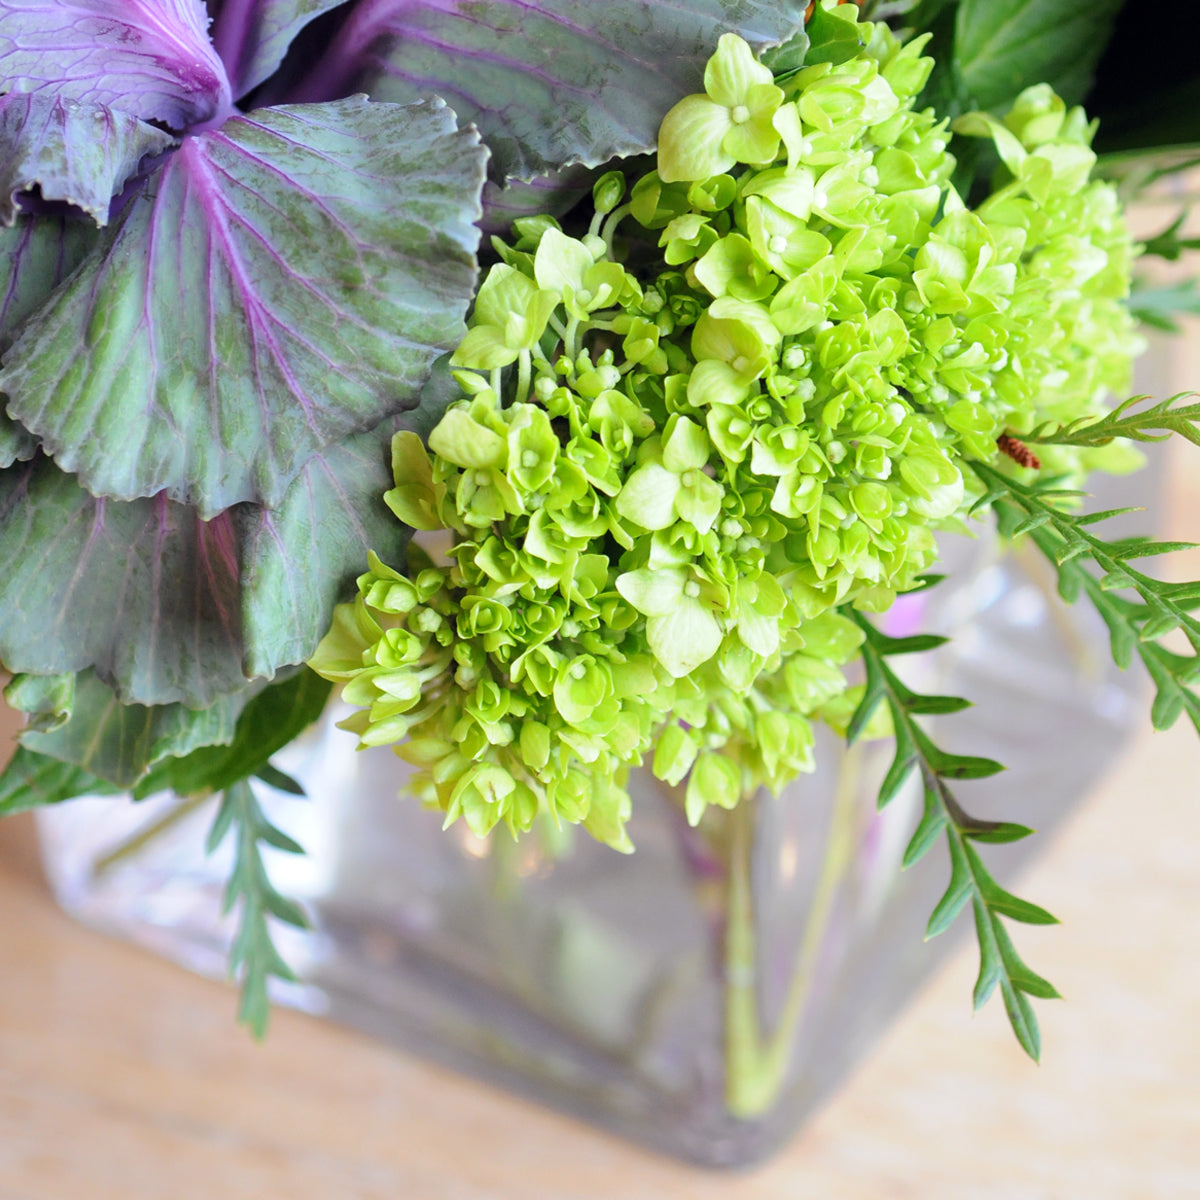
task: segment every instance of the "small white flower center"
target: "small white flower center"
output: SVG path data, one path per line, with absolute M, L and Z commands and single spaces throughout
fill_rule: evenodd
M 732 109 L 730 113 L 731 120 L 735 124 L 742 124 L 749 120 L 750 116 L 750 112 L 747 106 L 740 104 Z
M 696 472 L 693 470 L 685 470 L 680 477 L 680 481 L 683 487 L 688 488 L 694 487 L 696 482 Z
M 731 365 L 734 371 L 740 373 L 745 371 L 749 367 L 749 362 L 746 356 L 738 354 L 732 361 Z
M 580 288 L 575 293 L 575 297 L 580 304 L 586 304 L 592 300 L 593 294 L 591 290 L 587 288 Z
M 699 596 L 700 592 L 700 587 L 698 583 L 693 580 L 689 580 L 684 586 L 684 594 L 691 598 L 695 598 Z
M 579 680 L 583 678 L 586 674 L 586 668 L 583 663 L 577 662 L 570 667 L 569 672 L 572 678 Z
M 482 487 L 487 486 L 490 482 L 490 474 L 485 470 L 480 470 L 475 473 L 474 479 L 477 486 Z
M 777 255 L 782 255 L 787 248 L 787 239 L 781 235 L 775 235 L 770 240 L 768 244 L 771 252 Z
M 521 459 L 522 465 L 526 468 L 532 468 L 538 465 L 540 458 L 537 452 L 531 449 L 527 449 L 522 452 Z

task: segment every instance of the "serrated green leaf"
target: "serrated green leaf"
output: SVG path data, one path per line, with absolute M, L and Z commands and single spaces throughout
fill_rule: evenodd
M 119 789 L 114 785 L 73 765 L 18 745 L 6 768 L 0 774 L 0 817 L 70 800 L 81 795 L 105 795 L 118 793 Z
M 964 829 L 964 836 L 976 841 L 992 844 L 1008 843 L 1017 841 L 1036 833 L 1034 829 L 1017 823 L 1007 822 L 976 822 L 973 827 Z
M 912 653 L 920 653 L 935 649 L 948 642 L 949 638 L 939 635 L 924 634 L 900 638 L 894 638 L 883 635 L 882 639 L 883 653 L 890 657 Z
M 193 710 L 179 704 L 152 706 L 122 704 L 108 687 L 89 671 L 78 675 L 70 718 L 52 733 L 25 732 L 20 739 L 28 749 L 74 765 L 123 789 L 133 786 L 154 763 L 171 756 L 189 754 L 196 749 L 229 741 L 234 735 L 235 722 L 247 698 L 245 694 L 227 697 L 204 710 Z
M 259 843 L 274 845 L 291 852 L 302 853 L 301 848 L 272 824 L 264 814 L 247 782 L 242 780 L 227 788 L 208 840 L 209 851 L 218 846 L 230 829 L 236 828 L 236 848 L 233 869 L 225 891 L 226 912 L 240 901 L 239 927 L 230 952 L 230 972 L 241 976 L 242 990 L 239 1018 L 258 1039 L 264 1035 L 269 1015 L 268 980 L 272 976 L 291 981 L 296 977 L 273 945 L 268 917 L 306 929 L 309 923 L 301 907 L 275 890 L 264 867 Z
M 222 797 L 217 813 L 207 835 L 205 846 L 206 855 L 213 853 L 224 840 L 232 826 L 237 815 L 237 807 L 234 800 L 227 791 Z M 233 902 L 227 890 L 225 897 L 225 912 L 230 908 Z
M 1108 543 L 1108 553 L 1120 560 L 1127 560 L 1178 552 L 1196 548 L 1196 543 L 1180 541 L 1165 542 L 1155 541 L 1146 537 L 1132 537 Z
M 946 829 L 947 819 L 938 798 L 936 791 L 927 783 L 924 792 L 924 809 L 923 816 L 906 847 L 902 861 L 902 867 L 908 868 L 924 856 Z
M 858 739 L 869 724 L 884 699 L 884 694 L 881 689 L 868 686 L 865 690 L 847 728 L 845 737 L 848 745 L 853 745 Z
M 1017 522 L 1013 527 L 1009 536 L 1014 538 L 1039 528 L 1048 523 L 1052 518 L 1052 513 L 1041 511 L 1032 514 Z
M 959 697 L 926 695 L 928 696 L 914 696 L 908 705 L 908 711 L 915 715 L 946 715 L 955 713 L 972 707 L 972 702 Z
M 948 928 L 974 893 L 974 888 L 969 864 L 961 843 L 956 837 L 950 837 L 947 842 L 951 863 L 951 878 L 945 892 L 931 915 L 926 930 L 926 940 L 936 936 Z
M 1099 582 L 1101 590 L 1108 591 L 1122 590 L 1132 586 L 1133 578 L 1127 572 L 1120 570 L 1112 570 L 1102 576 Z
M 1074 520 L 1075 525 L 1080 527 L 1092 525 L 1115 517 L 1135 512 L 1145 511 L 1144 506 L 1129 506 L 1098 511 L 1090 513 L 1075 515 Z M 1086 549 L 1086 542 L 1081 543 Z
M 893 761 L 880 787 L 876 806 L 881 810 L 894 799 L 918 765 L 918 757 L 911 738 L 906 729 L 900 728 L 895 731 L 896 751 Z

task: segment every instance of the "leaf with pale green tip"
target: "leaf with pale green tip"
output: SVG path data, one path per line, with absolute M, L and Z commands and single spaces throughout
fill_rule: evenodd
M 380 0 L 352 11 L 336 39 L 301 88 L 299 99 L 318 99 L 362 87 L 378 100 L 410 100 L 433 93 L 443 96 L 464 121 L 475 121 L 494 154 L 494 177 L 528 179 L 572 162 L 596 165 L 611 158 L 653 151 L 661 118 L 684 95 L 702 91 L 704 66 L 723 32 L 737 32 L 757 50 L 778 44 L 801 27 L 805 0 L 617 0 Z
M 402 410 L 419 392 L 437 355 L 460 341 L 476 275 L 475 252 L 486 151 L 439 101 L 404 106 L 370 103 L 360 96 L 327 104 L 260 110 L 183 141 L 77 271 L 23 327 L 0 372 L 11 414 L 94 494 L 126 499 L 163 494 L 210 517 L 239 501 L 279 502 L 309 456 Z
M 18 746 L 11 760 L 0 775 L 0 816 L 10 815 L 62 802 L 79 796 L 115 794 L 120 788 L 74 765 L 49 756 L 37 753 L 23 746 Z
M 1069 104 L 1078 103 L 1085 96 L 1123 0 L 960 0 L 955 19 L 954 57 L 958 75 L 967 92 L 984 108 L 1007 106 L 1026 86 L 1046 82 Z
M 95 498 L 43 456 L 0 472 L 0 581 L 0 658 L 12 672 L 43 674 L 81 671 L 92 666 L 126 700 L 151 705 L 182 702 L 201 709 L 248 684 L 243 671 L 239 567 L 232 514 L 205 523 L 193 510 L 161 498 L 122 503 Z
M 121 703 L 113 692 L 90 671 L 78 675 L 70 718 L 53 732 L 25 731 L 20 743 L 30 750 L 76 766 L 119 787 L 128 788 L 138 781 L 154 763 L 164 758 L 184 756 L 199 747 L 229 742 L 234 735 L 236 718 L 249 697 L 249 692 L 223 698 L 205 710 L 193 710 L 178 704 L 148 706 Z
M 71 101 L 50 93 L 10 93 L 0 97 L 0 223 L 11 226 L 19 213 L 18 197 L 36 188 L 42 201 L 60 201 L 86 212 L 99 226 L 107 223 L 110 203 L 146 157 L 158 155 L 176 144 L 176 138 L 132 115 L 101 105 Z

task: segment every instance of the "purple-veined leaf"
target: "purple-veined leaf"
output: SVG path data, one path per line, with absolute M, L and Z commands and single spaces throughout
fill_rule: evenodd
M 723 32 L 736 31 L 756 49 L 779 43 L 803 24 L 803 0 L 606 0 L 372 0 L 352 8 L 329 45 L 286 99 L 323 100 L 364 88 L 374 99 L 405 101 L 437 93 L 453 106 L 463 121 L 475 121 L 493 152 L 493 177 L 527 179 L 573 162 L 596 166 L 612 157 L 652 151 L 662 117 L 682 96 L 702 90 L 703 68 Z
M 158 155 L 177 143 L 174 137 L 134 116 L 100 105 L 80 102 L 47 92 L 0 95 L 0 224 L 13 225 L 19 211 L 18 195 L 38 187 L 42 200 L 66 202 L 91 216 L 98 225 L 107 224 L 110 202 L 147 156 Z
M 214 13 L 210 36 L 230 79 L 234 100 L 239 99 L 265 80 L 278 68 L 293 40 L 306 25 L 320 15 L 342 4 L 345 0 L 220 0 L 208 7 Z
M 6 91 L 31 92 L 46 90 L 72 100 L 110 106 L 147 120 L 157 120 L 178 131 L 199 124 L 231 109 L 230 90 L 223 66 L 207 36 L 208 14 L 201 0 L 5 0 L 0 6 L 0 84 Z
M 42 304 L 57 285 L 75 268 L 99 237 L 93 222 L 63 217 L 20 216 L 10 228 L 0 224 L 0 362 L 11 343 L 12 334 L 29 313 Z M 37 447 L 37 439 L 3 412 L 4 397 L 0 392 L 0 470 L 14 462 L 31 458 Z
M 542 214 L 561 216 L 588 194 L 598 173 L 596 169 L 575 165 L 525 182 L 514 180 L 503 186 L 489 180 L 483 191 L 483 214 L 479 224 L 485 233 L 507 236 L 515 219 Z
M 462 397 L 461 387 L 453 380 L 447 354 L 435 363 L 429 379 L 412 409 L 311 458 L 276 509 L 246 505 L 235 510 L 242 566 L 242 617 L 246 647 L 244 664 L 247 675 L 270 675 L 281 666 L 308 660 L 331 623 L 334 605 L 352 597 L 370 549 L 387 562 L 399 565 L 410 533 L 384 504 L 383 493 L 395 484 L 391 472 L 391 440 L 397 430 L 411 430 L 425 439 L 451 403 Z
M 205 708 L 222 695 L 244 688 L 237 550 L 231 514 L 204 523 L 193 510 L 159 497 L 124 503 L 95 498 L 47 458 L 42 456 L 0 472 L 0 575 L 0 659 L 12 673 L 53 674 L 95 668 L 101 679 L 115 688 L 121 700 L 151 704 L 182 703 Z
M 381 495 L 391 484 L 390 441 L 397 428 L 413 428 L 424 434 L 458 392 L 444 371 L 422 395 L 419 408 L 312 456 L 275 509 L 243 504 L 205 524 L 193 510 L 158 497 L 127 502 L 95 499 L 45 457 L 0 472 L 0 561 L 12 566 L 0 576 L 0 659 L 13 671 L 43 675 L 94 669 L 123 701 L 158 706 L 174 702 L 200 707 L 310 657 L 331 622 L 334 604 L 349 598 L 372 548 L 387 561 L 399 561 L 408 534 L 387 509 Z
M 245 646 L 244 668 L 249 675 L 272 675 L 281 665 L 307 661 L 328 628 L 335 603 L 353 596 L 356 578 L 365 570 L 367 551 L 372 549 L 386 561 L 398 561 L 408 535 L 383 503 L 382 494 L 391 486 L 390 445 L 392 433 L 405 425 L 403 418 L 350 438 L 311 457 L 277 508 L 239 505 L 235 518 L 243 564 L 241 601 Z
M 108 229 L 96 250 L 23 328 L 0 373 L 11 415 L 37 435 L 56 461 L 95 494 L 127 499 L 164 493 L 209 517 L 244 499 L 277 504 L 308 456 L 401 410 L 421 390 L 436 355 L 459 342 L 476 277 L 475 251 L 486 150 L 440 101 L 403 106 L 370 103 L 361 96 L 333 103 L 262 110 L 230 121 L 218 131 L 189 137 Z

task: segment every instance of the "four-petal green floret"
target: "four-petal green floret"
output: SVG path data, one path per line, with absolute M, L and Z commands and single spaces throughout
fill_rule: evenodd
M 499 821 L 520 832 L 539 815 L 583 824 L 605 843 L 629 850 L 627 772 L 648 759 L 656 776 L 685 790 L 688 819 L 812 768 L 813 719 L 844 725 L 851 707 L 843 666 L 857 656 L 863 631 L 838 608 L 883 611 L 935 562 L 935 531 L 960 527 L 979 491 L 963 459 L 996 458 L 996 437 L 1097 412 L 1106 389 L 1123 387 L 1136 341 L 1124 305 L 1132 249 L 1111 187 L 1089 180 L 1091 127 L 1043 86 L 1026 91 L 1003 121 L 976 113 L 957 122 L 960 133 L 992 139 L 1004 166 L 993 193 L 972 211 L 952 188 L 947 124 L 912 103 L 929 73 L 921 39 L 902 46 L 884 26 L 856 24 L 854 6 L 824 6 L 859 51 L 803 67 L 777 82 L 740 39 L 726 34 L 705 73 L 705 94 L 686 98 L 663 121 L 657 167 L 631 187 L 612 171 L 596 184 L 596 219 L 584 237 L 571 237 L 548 217 L 525 220 L 481 286 L 468 333 L 451 360 L 463 393 L 427 439 L 397 434 L 388 504 L 399 519 L 446 542 L 412 547 L 403 571 L 372 558 L 353 605 L 342 606 L 312 665 L 362 708 L 348 722 L 367 746 L 396 742 L 426 800 L 483 835 Z M 1052 469 L 1080 473 L 1120 451 L 1047 448 Z

